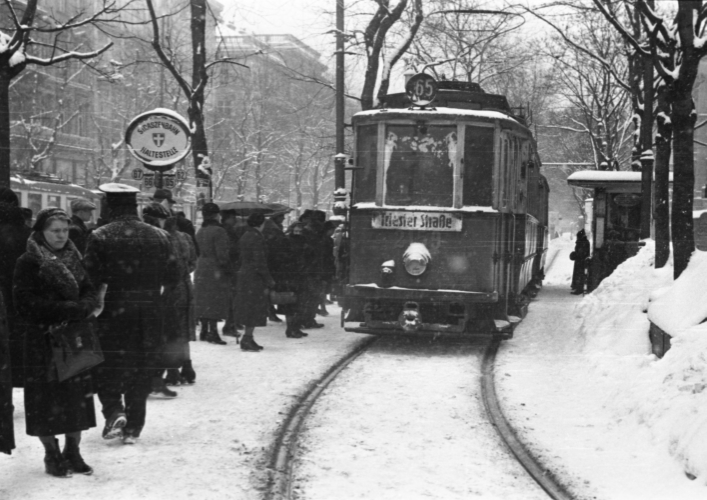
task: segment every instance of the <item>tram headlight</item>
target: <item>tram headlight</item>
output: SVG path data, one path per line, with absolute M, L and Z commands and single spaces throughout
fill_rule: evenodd
M 420 243 L 411 243 L 403 255 L 403 262 L 406 272 L 413 276 L 419 276 L 425 272 L 431 260 L 431 254 L 424 244 Z

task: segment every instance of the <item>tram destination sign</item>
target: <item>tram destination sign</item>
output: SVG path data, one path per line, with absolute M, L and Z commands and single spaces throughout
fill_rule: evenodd
M 454 214 L 434 212 L 400 211 L 385 211 L 375 215 L 372 219 L 372 228 L 377 229 L 411 230 L 424 231 L 436 231 L 459 232 L 462 230 L 462 217 L 458 214 Z
M 187 121 L 177 113 L 167 109 L 158 108 L 140 115 L 132 120 L 126 131 L 126 144 L 133 155 L 144 164 L 146 169 L 163 172 L 170 169 L 173 165 L 183 159 L 189 154 L 191 147 L 191 135 Z

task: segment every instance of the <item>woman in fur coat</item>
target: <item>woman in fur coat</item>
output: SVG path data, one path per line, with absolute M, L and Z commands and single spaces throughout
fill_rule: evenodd
M 46 450 L 44 461 L 46 473 L 59 477 L 69 477 L 72 472 L 90 474 L 94 471 L 84 461 L 79 452 L 81 432 L 96 425 L 91 374 L 89 370 L 59 383 L 52 374 L 51 351 L 45 335 L 49 327 L 64 322 L 76 322 L 88 319 L 99 306 L 98 296 L 81 261 L 81 255 L 69 238 L 69 217 L 63 209 L 49 208 L 40 211 L 27 244 L 27 250 L 16 263 L 13 283 L 14 303 L 20 318 L 24 342 L 25 374 L 24 394 L 27 435 L 39 437 Z M 62 453 L 56 435 L 66 434 L 66 443 Z

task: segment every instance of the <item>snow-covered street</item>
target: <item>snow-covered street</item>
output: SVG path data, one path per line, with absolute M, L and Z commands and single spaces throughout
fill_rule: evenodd
M 301 439 L 302 451 L 295 471 L 297 498 L 312 500 L 336 498 L 389 500 L 425 498 L 542 499 L 547 497 L 509 453 L 486 416 L 480 393 L 480 370 L 486 342 L 460 343 L 420 340 L 402 341 L 384 337 L 353 364 L 329 387 L 307 423 L 307 430 Z M 346 496 L 338 496 L 344 486 Z
M 497 357 L 496 386 L 507 419 L 518 429 L 522 440 L 583 498 L 626 500 L 705 498 L 707 477 L 700 431 L 706 411 L 701 343 L 690 351 L 687 336 L 675 339 L 673 348 L 662 361 L 649 354 L 645 308 L 651 291 L 670 284 L 669 270 L 652 271 L 652 243 L 624 264 L 593 293 L 580 298 L 569 294 L 571 240 L 554 240 L 550 252 L 558 252 L 544 287 L 512 339 L 503 343 Z M 199 342 L 191 344 L 198 383 L 177 389 L 179 396 L 173 400 L 149 398 L 147 425 L 137 446 L 101 440 L 102 417 L 98 427 L 84 434 L 82 453 L 96 474 L 63 480 L 44 474 L 42 446 L 37 439 L 25 436 L 21 391 L 15 390 L 17 448 L 10 457 L 0 455 L 0 498 L 9 500 L 82 499 L 260 499 L 267 479 L 268 448 L 293 401 L 336 360 L 367 337 L 342 332 L 337 309 L 332 307 L 323 327 L 303 339 L 287 339 L 280 323 L 256 330 L 256 340 L 266 347 L 262 353 L 241 352 L 230 337 L 226 347 Z M 431 345 L 421 342 L 396 343 L 382 338 L 375 347 L 343 372 L 314 411 L 304 436 L 302 459 L 296 470 L 298 498 L 463 499 L 543 498 L 543 494 L 510 459 L 482 417 L 477 391 L 479 343 Z M 687 467 L 697 477 L 692 481 L 685 474 Z

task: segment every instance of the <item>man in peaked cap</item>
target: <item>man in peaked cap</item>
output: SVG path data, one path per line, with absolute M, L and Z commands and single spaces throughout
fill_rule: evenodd
M 164 342 L 161 293 L 162 289 L 176 284 L 178 277 L 167 233 L 140 220 L 137 214 L 137 189 L 126 185 L 110 183 L 99 187 L 106 195 L 109 222 L 89 234 L 85 260 L 86 267 L 95 285 L 106 284 L 105 309 L 98 319 L 98 333 L 106 360 L 96 369 L 97 392 L 106 422 L 103 432 L 104 439 L 122 437 L 124 444 L 134 444 L 145 424 L 147 398 L 151 391 L 151 379 L 156 369 L 155 353 L 159 352 Z
M 79 251 L 83 254 L 85 253 L 88 236 L 91 230 L 87 227 L 86 223 L 92 219 L 93 210 L 97 208 L 95 204 L 87 200 L 81 199 L 75 199 L 70 202 L 71 214 L 71 224 L 69 228 L 69 237 L 73 242 Z

